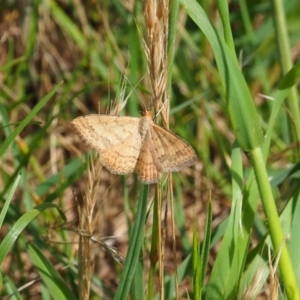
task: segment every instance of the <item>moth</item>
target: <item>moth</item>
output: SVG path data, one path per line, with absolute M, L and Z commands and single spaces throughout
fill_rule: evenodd
M 100 158 L 101 162 L 111 173 L 118 174 L 126 174 L 136 172 L 140 181 L 146 184 L 150 184 L 158 182 L 163 172 L 175 172 L 194 164 L 197 159 L 196 154 L 192 147 L 179 137 L 153 122 L 151 111 L 145 111 L 141 118 L 95 114 L 78 117 L 71 122 L 72 127 L 83 141 L 92 149 L 100 153 Z

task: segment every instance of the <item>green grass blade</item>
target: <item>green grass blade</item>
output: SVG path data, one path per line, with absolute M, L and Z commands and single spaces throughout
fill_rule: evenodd
M 279 90 L 290 88 L 295 85 L 298 81 L 300 77 L 300 62 L 298 62 L 282 79 L 279 85 Z
M 258 188 L 260 193 L 265 215 L 268 221 L 268 225 L 275 253 L 278 255 L 280 252 L 279 267 L 283 282 L 284 282 L 288 299 L 299 299 L 299 294 L 296 279 L 291 261 L 286 244 L 284 234 L 280 222 L 277 210 L 272 192 L 271 187 L 268 180 L 268 176 L 266 170 L 264 160 L 261 149 L 257 148 L 250 152 L 257 181 Z
M 199 249 L 200 244 L 197 235 L 196 226 L 194 222 L 193 237 L 192 257 L 193 273 L 193 293 L 194 291 L 193 298 L 196 299 L 202 299 L 203 290 L 205 289 L 205 282 L 210 246 L 211 236 L 212 214 L 212 208 L 211 201 L 209 201 L 208 206 L 206 217 L 205 227 L 204 232 L 204 238 L 201 247 L 201 252 Z
M 201 273 L 201 277 L 202 283 L 201 281 L 202 290 L 205 285 L 206 272 L 207 270 L 209 254 L 211 240 L 212 220 L 212 209 L 211 198 L 210 200 L 207 209 L 205 227 L 204 234 L 204 238 L 202 243 L 201 254 L 200 253 L 201 259 L 201 264 L 202 268 Z
M 279 88 L 276 92 L 269 121 L 265 139 L 263 147 L 263 153 L 265 158 L 266 158 L 271 142 L 275 125 L 277 120 L 277 117 L 282 106 L 283 102 L 287 97 L 289 93 L 289 89 L 298 82 L 300 75 L 300 62 L 298 62 L 283 78 L 279 84 Z
M 177 270 L 178 279 L 178 283 L 181 283 L 187 276 L 191 274 L 192 268 L 192 256 L 190 255 L 182 262 Z M 179 295 L 176 295 L 176 287 L 174 275 L 172 276 L 166 276 L 164 277 L 165 281 L 165 299 L 177 299 L 175 298 Z M 160 299 L 159 295 L 157 295 L 153 298 L 156 300 Z
M 197 25 L 203 32 L 210 43 L 215 57 L 223 86 L 224 87 L 227 101 L 227 106 L 238 143 L 243 150 L 249 150 L 261 145 L 263 141 L 263 137 L 257 112 L 245 81 L 241 73 L 236 59 L 232 54 L 223 39 L 214 28 L 206 14 L 200 6 L 195 0 L 180 0 L 189 15 Z
M 141 187 L 139 200 L 137 209 L 136 213 L 136 217 L 134 225 L 130 239 L 130 243 L 124 266 L 119 285 L 114 298 L 116 300 L 125 300 L 127 297 L 136 268 L 139 257 L 144 235 L 144 229 L 146 217 L 148 198 L 149 189 L 149 185 L 142 184 Z
M 236 292 L 238 288 L 238 284 L 243 268 L 247 253 L 245 249 L 249 241 L 248 236 L 243 233 L 242 224 L 242 191 L 243 173 L 241 152 L 239 147 L 235 146 L 232 152 L 232 173 L 233 197 L 231 213 L 222 244 L 215 262 L 206 292 L 205 299 L 217 299 L 218 297 L 224 299 L 230 299 Z
M 0 265 L 2 264 L 5 258 L 16 240 L 20 234 L 29 223 L 38 215 L 43 211 L 50 208 L 57 208 L 59 212 L 60 212 L 59 208 L 55 205 L 50 203 L 46 203 L 39 205 L 22 215 L 13 226 L 6 236 L 5 236 L 0 245 Z M 63 217 L 63 213 L 61 213 L 62 218 Z
M 158 205 L 160 205 L 159 197 L 161 196 L 161 187 L 156 191 L 155 195 L 153 209 L 152 231 L 151 242 L 151 247 L 149 255 L 150 260 L 150 264 L 148 280 L 148 293 L 147 298 L 148 300 L 152 300 L 154 296 L 154 290 L 155 274 L 156 266 L 158 262 L 159 237 L 159 225 L 160 219 L 158 209 Z
M 202 287 L 201 268 L 202 268 L 201 259 L 199 248 L 200 243 L 196 226 L 196 223 L 194 219 L 193 230 L 193 235 L 192 256 L 193 276 L 193 294 L 195 299 L 201 299 L 201 293 L 203 286 Z
M 12 142 L 22 131 L 25 127 L 31 120 L 39 111 L 51 98 L 53 96 L 63 83 L 61 82 L 62 83 L 57 84 L 46 96 L 41 99 L 38 103 L 30 112 L 12 133 L 3 143 L 0 147 L 0 157 L 1 157 Z
M 175 49 L 175 43 L 177 31 L 178 21 L 179 2 L 178 0 L 174 0 L 170 2 L 169 27 L 168 38 L 168 53 L 167 57 L 168 61 L 168 71 L 167 84 L 166 86 L 169 93 L 171 96 L 172 77 L 173 73 L 172 72 L 173 64 Z
M 16 66 L 26 61 L 26 56 L 22 56 L 14 59 L 9 60 L 5 65 L 1 66 L 0 67 L 0 72 L 6 72 Z
M 15 191 L 17 187 L 21 177 L 21 175 L 19 174 L 16 179 L 10 191 L 3 207 L 0 214 L 0 228 L 1 228 L 5 217 L 10 204 Z
M 300 256 L 299 254 L 300 250 L 299 239 L 300 217 L 300 193 L 299 188 L 298 190 L 293 197 L 293 201 L 290 201 L 289 204 L 291 203 L 292 209 L 291 209 L 289 214 L 287 215 L 285 219 L 287 224 L 291 226 L 288 228 L 290 235 L 290 237 L 288 247 L 290 255 L 296 276 L 298 287 L 300 290 Z M 292 220 L 292 221 L 290 225 L 290 220 Z
M 249 264 L 246 271 L 243 274 L 240 281 L 239 293 L 237 299 L 257 299 L 260 292 L 266 282 L 268 278 L 269 272 L 269 266 L 266 260 L 258 252 L 254 258 Z M 247 296 L 245 295 L 251 295 L 251 298 Z
M 82 161 L 82 159 L 78 158 L 71 161 L 61 170 L 57 173 L 53 175 L 36 187 L 35 192 L 39 197 L 43 197 L 43 196 L 47 195 L 47 202 L 48 202 L 55 197 L 51 195 L 51 189 L 56 186 L 59 185 L 59 187 L 55 190 L 54 194 L 58 194 L 58 190 L 63 190 L 65 189 L 61 189 L 65 186 L 63 179 L 67 179 L 67 186 L 69 186 L 77 179 L 81 176 L 85 169 L 87 165 L 87 164 Z
M 217 2 L 218 8 L 222 22 L 222 23 L 224 30 L 224 37 L 227 45 L 232 53 L 233 54 L 235 55 L 235 49 L 234 42 L 231 29 L 230 18 L 229 14 L 228 3 L 227 2 L 222 0 L 218 0 Z
M 34 265 L 37 269 L 43 281 L 48 288 L 49 291 L 53 298 L 53 299 L 68 300 L 73 300 L 77 299 L 59 274 L 55 269 L 52 264 L 42 253 L 36 246 L 31 243 L 28 246 L 28 252 Z
M 144 262 L 143 258 L 144 256 L 143 251 L 143 247 L 142 247 L 140 252 L 140 256 L 137 262 L 136 270 L 132 281 L 130 292 L 130 296 L 132 300 L 135 300 L 144 299 L 144 293 L 145 289 L 144 284 Z
M 9 117 L 8 113 L 7 108 L 5 105 L 0 102 L 0 110 L 1 122 L 3 125 L 3 127 L 1 128 L 4 132 L 6 137 L 8 137 L 11 133 L 12 131 L 10 126 L 9 125 Z
M 70 18 L 59 6 L 55 1 L 51 1 L 47 2 L 49 3 L 52 15 L 54 19 L 64 30 L 72 39 L 80 49 L 84 51 L 86 50 L 88 45 L 85 37 L 82 33 L 79 28 Z
M 181 241 L 181 245 L 183 249 L 183 251 L 186 255 L 190 253 L 191 246 L 186 230 L 186 226 L 185 228 L 186 222 L 184 212 L 184 200 L 182 196 L 183 194 L 182 188 L 182 184 L 178 175 L 179 174 L 174 174 L 173 178 L 174 180 L 174 191 L 175 189 L 174 196 L 174 215 L 175 223 L 177 228 L 180 233 Z
M 3 287 L 5 288 L 5 292 L 8 297 L 8 299 L 19 300 L 24 300 L 24 299 L 21 295 L 16 284 L 11 278 L 4 274 L 4 283 Z
M 284 1 L 280 0 L 274 0 L 270 2 L 273 4 L 273 15 L 274 23 L 276 28 L 275 32 L 275 36 L 277 39 L 277 44 L 279 55 L 279 59 L 281 67 L 282 73 L 285 74 L 290 71 L 293 66 L 293 60 L 290 41 L 289 40 L 289 35 L 286 17 L 285 9 L 285 5 Z M 300 122 L 299 99 L 299 95 L 296 87 L 291 87 L 287 101 L 287 102 L 293 122 L 295 132 L 294 137 L 295 136 L 294 140 L 298 141 L 300 138 Z

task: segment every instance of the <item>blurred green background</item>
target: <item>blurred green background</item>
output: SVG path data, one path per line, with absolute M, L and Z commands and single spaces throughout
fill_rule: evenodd
M 142 40 L 145 36 L 143 1 L 124 0 L 120 1 L 49 1 L 7 1 L 0 2 L 0 145 L 0 199 L 2 207 L 9 201 L 9 207 L 4 212 L 0 234 L 1 239 L 9 235 L 12 246 L 0 248 L 2 283 L 1 296 L 5 299 L 15 293 L 10 299 L 51 299 L 51 288 L 38 272 L 33 253 L 41 251 L 74 294 L 78 294 L 77 272 L 78 234 L 73 230 L 78 227 L 76 205 L 82 201 L 82 191 L 86 184 L 85 148 L 70 127 L 70 121 L 77 116 L 93 113 L 106 113 L 113 100 L 132 93 L 122 114 L 139 117 L 145 103 L 150 106 L 151 92 Z M 182 263 L 192 252 L 193 225 L 195 221 L 200 241 L 203 239 L 208 200 L 212 199 L 212 237 L 206 279 L 211 273 L 229 217 L 232 199 L 232 146 L 236 138 L 226 105 L 225 96 L 210 44 L 203 34 L 190 18 L 184 8 L 180 7 L 178 13 L 172 81 L 172 94 L 170 106 L 170 129 L 189 143 L 196 151 L 199 159 L 196 165 L 174 175 L 174 195 L 177 242 L 178 270 L 184 279 L 180 281 L 180 299 L 187 299 L 187 290 L 193 300 L 192 267 L 181 271 Z M 275 96 L 280 81 L 288 70 L 284 70 L 284 58 L 280 53 L 281 41 L 278 27 L 274 25 L 274 3 L 267 1 L 242 1 L 231 1 L 228 5 L 232 34 L 240 68 L 257 109 L 263 132 L 267 130 Z M 296 221 L 299 184 L 299 157 L 297 131 L 299 121 L 293 118 L 295 110 L 287 102 L 283 102 L 276 120 L 267 157 L 267 166 L 278 210 L 280 213 L 290 200 L 296 201 L 284 217 L 287 233 L 298 227 Z M 127 230 L 133 220 L 134 203 L 139 191 L 135 175 L 120 177 L 103 170 L 98 188 L 99 193 L 96 236 L 117 249 L 121 256 L 125 257 L 128 243 Z M 243 275 L 251 273 L 249 282 L 235 282 L 239 288 L 228 299 L 247 299 L 245 293 L 252 285 L 260 267 L 264 276 L 260 283 L 264 284 L 268 277 L 268 258 L 264 246 L 267 228 L 260 204 L 253 223 L 249 252 Z M 91 298 L 111 300 L 118 284 L 121 269 L 110 253 L 98 244 L 95 248 L 95 264 Z M 298 1 L 285 1 L 284 5 L 290 48 L 290 60 L 295 63 L 299 60 L 300 46 L 300 5 Z M 215 1 L 198 1 L 221 36 L 223 28 Z M 171 238 L 166 241 L 165 268 L 166 277 L 174 272 Z M 252 166 L 247 152 L 242 154 L 243 174 L 242 183 L 246 181 Z M 270 280 L 263 287 L 259 287 L 254 299 L 270 299 Z M 43 205 L 34 216 L 20 222 L 20 218 L 37 205 Z M 145 258 L 149 255 L 151 229 L 146 227 Z M 20 235 L 16 241 L 11 230 L 16 223 Z M 174 299 L 173 291 L 166 291 L 166 299 Z M 150 188 L 150 198 L 154 197 L 154 188 Z M 49 100 L 43 97 L 54 91 Z M 256 262 L 257 254 L 263 259 Z M 296 257 L 297 247 L 291 255 Z M 284 292 L 278 296 L 285 300 Z M 60 210 L 66 215 L 63 219 Z

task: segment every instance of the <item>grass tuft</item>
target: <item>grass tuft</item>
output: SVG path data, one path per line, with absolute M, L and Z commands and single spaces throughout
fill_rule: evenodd
M 300 280 L 299 233 L 300 208 L 299 193 L 299 104 L 296 86 L 299 80 L 298 45 L 300 38 L 299 1 L 256 3 L 215 1 L 202 3 L 192 0 L 124 2 L 52 1 L 25 1 L 22 6 L 13 1 L 0 1 L 0 193 L 1 206 L 0 223 L 1 298 L 36 299 L 114 299 L 126 299 L 128 293 L 137 299 L 251 299 L 299 299 Z M 160 185 L 145 190 L 134 174 L 119 176 L 110 174 L 93 155 L 81 156 L 86 150 L 71 129 L 70 121 L 80 115 L 100 112 L 138 117 L 144 108 L 155 109 L 156 120 L 192 145 L 198 156 L 197 164 L 170 177 L 164 176 Z M 137 206 L 142 215 L 136 215 Z

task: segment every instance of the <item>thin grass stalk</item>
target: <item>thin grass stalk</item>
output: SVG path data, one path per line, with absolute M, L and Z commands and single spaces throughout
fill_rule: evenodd
M 227 48 L 223 46 L 223 41 L 212 27 L 206 15 L 198 4 L 192 0 L 186 0 L 182 2 L 191 17 L 203 31 L 210 41 L 214 51 L 219 70 L 225 84 L 226 93 L 230 92 L 227 97 L 228 99 L 228 108 L 233 126 L 236 130 L 236 137 L 241 147 L 250 151 L 253 164 L 266 216 L 269 222 L 272 241 L 274 244 L 275 251 L 279 249 L 280 245 L 284 240 L 270 185 L 268 179 L 260 147 L 263 141 L 261 129 L 256 111 L 249 92 L 243 77 L 239 74 L 235 58 L 232 57 Z M 295 278 L 286 246 L 284 244 L 282 252 L 282 258 L 280 261 L 280 268 L 283 280 L 286 285 L 286 291 L 289 299 L 296 299 L 299 294 L 297 287 Z M 221 53 L 227 55 L 222 57 Z
M 164 272 L 163 273 L 164 268 L 165 250 L 166 238 L 168 235 L 168 226 L 167 222 L 168 210 L 169 206 L 167 201 L 163 202 L 161 202 L 161 206 L 162 208 L 164 203 L 165 204 L 164 207 L 161 212 L 162 212 L 161 217 L 160 219 L 163 225 L 161 227 L 161 231 L 160 250 L 161 251 L 160 254 L 159 258 L 160 260 L 160 276 L 161 281 L 160 283 L 162 292 L 160 296 L 160 300 L 163 300 L 164 298 L 164 280 L 163 276 Z M 164 217 L 162 217 L 162 215 L 164 212 Z
M 146 218 L 148 197 L 149 191 L 149 185 L 141 184 L 140 192 L 136 214 L 136 217 L 133 228 L 130 238 L 130 242 L 124 266 L 119 284 L 114 299 L 117 300 L 121 300 L 126 299 L 128 295 L 132 280 L 133 279 L 140 254 L 141 248 L 143 242 L 144 234 L 144 230 Z
M 18 175 L 15 180 L 11 188 L 5 201 L 3 206 L 2 207 L 0 214 L 0 228 L 2 228 L 3 223 L 8 210 L 12 200 L 14 194 L 16 190 L 18 185 L 21 178 L 21 174 L 18 174 Z
M 158 243 L 158 247 L 159 267 L 159 281 L 160 283 L 159 288 L 160 300 L 164 299 L 164 283 L 163 285 L 164 279 L 164 271 L 163 273 L 164 267 L 164 254 L 165 236 L 162 225 L 161 226 L 162 214 L 162 194 L 161 185 L 160 185 L 156 187 L 157 197 L 158 205 L 157 203 L 158 227 L 158 234 L 159 232 L 158 238 L 159 236 Z
M 202 243 L 202 248 L 199 250 L 201 262 L 201 274 L 200 279 L 201 277 L 201 282 L 199 283 L 201 288 L 201 293 L 204 289 L 205 285 L 205 278 L 206 278 L 208 262 L 209 254 L 211 240 L 212 224 L 212 209 L 211 194 L 210 192 L 209 200 L 207 208 L 206 218 L 204 232 L 204 237 Z
M 162 122 L 165 128 L 169 128 L 169 94 L 166 89 L 168 69 L 168 60 L 167 56 L 168 46 L 169 4 L 169 0 L 146 0 L 145 3 L 144 13 L 147 36 L 144 45 L 145 52 L 148 64 L 148 71 L 150 80 L 152 95 L 152 102 L 156 115 L 160 112 Z M 158 245 L 159 267 L 159 289 L 160 299 L 164 299 L 164 275 L 163 277 L 164 245 L 165 236 L 162 232 L 161 221 L 161 213 L 162 201 L 160 187 L 159 183 L 156 187 L 157 212 L 155 212 L 158 217 L 158 233 L 159 241 Z
M 272 2 L 274 10 L 274 19 L 276 30 L 276 35 L 279 53 L 280 65 L 284 76 L 293 66 L 293 63 L 291 55 L 291 50 L 285 15 L 285 12 L 283 2 L 280 0 L 273 0 Z M 299 97 L 295 86 L 290 88 L 290 92 L 288 98 L 288 105 L 290 113 L 292 116 L 293 127 L 295 128 L 296 141 L 300 140 L 300 124 Z M 299 155 L 299 149 L 298 151 L 298 157 Z
M 221 18 L 224 30 L 224 35 L 225 41 L 231 52 L 235 55 L 235 48 L 232 33 L 230 24 L 230 20 L 227 1 L 219 0 L 217 1 L 218 9 L 219 13 Z
M 270 186 L 267 181 L 263 182 L 258 182 L 258 184 L 266 216 L 270 225 L 270 231 L 273 244 L 276 251 L 279 251 L 279 247 L 283 242 L 283 247 L 286 250 L 284 258 L 288 261 L 282 264 L 282 266 L 286 265 L 288 270 L 291 266 L 290 272 L 285 272 L 286 279 L 285 280 L 286 283 L 291 282 L 288 279 L 288 274 L 295 280 L 289 255 L 285 244 L 284 239 L 283 233 L 280 224 L 279 219 L 274 200 Z M 280 28 L 280 33 L 284 35 L 285 39 L 285 46 L 284 44 L 281 50 L 281 53 L 284 58 L 282 61 L 282 65 L 286 60 L 288 58 L 290 58 L 289 44 L 284 15 L 281 15 L 277 21 L 282 22 Z M 260 167 L 256 160 L 259 160 L 260 155 L 252 155 L 252 159 L 256 176 L 258 181 L 262 177 L 258 175 L 258 171 L 262 176 L 263 170 L 258 170 L 255 166 L 265 170 L 263 163 Z M 288 68 L 281 67 L 287 72 L 292 66 L 292 63 L 290 59 L 290 65 L 287 61 Z M 294 116 L 293 117 L 299 120 L 298 113 L 299 111 L 297 103 L 297 108 Z M 276 16 L 283 14 L 284 10 L 283 8 L 278 10 Z M 268 188 L 269 190 L 266 194 L 262 193 L 262 186 L 265 186 L 265 192 Z M 257 148 L 254 152 L 261 154 L 261 149 Z M 278 9 L 281 1 L 275 1 Z M 293 100 L 290 107 L 293 110 Z M 273 216 L 276 222 L 269 218 Z M 296 134 L 299 138 L 297 131 L 296 127 Z M 224 10 L 225 14 L 229 11 Z M 267 180 L 267 176 L 263 179 Z M 223 13 L 220 13 L 222 18 Z M 291 283 L 294 284 L 292 279 Z M 279 44 L 281 44 L 281 39 Z M 226 40 L 228 45 L 227 38 Z M 223 23 L 224 26 L 224 20 Z
M 97 199 L 98 191 L 97 187 L 99 186 L 101 170 L 102 170 L 101 164 L 99 159 L 95 160 L 95 163 L 90 157 L 88 172 L 87 184 L 86 184 L 83 197 L 83 203 L 78 206 L 79 228 L 80 237 L 79 244 L 79 253 L 78 257 L 79 265 L 79 299 L 84 300 L 88 300 L 90 297 L 90 290 L 95 261 L 94 262 L 95 249 L 95 245 L 91 237 L 93 237 L 95 231 L 98 218 L 95 210 Z
M 265 214 L 267 219 L 271 237 L 274 248 L 275 254 L 282 250 L 279 262 L 279 266 L 288 299 L 293 300 L 299 299 L 299 293 L 295 276 L 293 268 L 288 251 L 279 218 L 272 192 L 271 187 L 269 183 L 264 161 L 261 149 L 258 147 L 250 152 L 254 170 Z
M 4 155 L 5 152 L 10 145 L 16 138 L 25 127 L 36 115 L 46 104 L 51 98 L 59 89 L 63 83 L 62 82 L 58 84 L 45 96 L 44 96 L 30 112 L 20 123 L 14 131 L 5 140 L 0 146 L 0 157 Z
M 172 74 L 173 64 L 175 53 L 175 44 L 177 29 L 178 19 L 179 5 L 179 1 L 177 0 L 171 0 L 169 6 L 169 18 L 168 39 L 167 60 L 167 75 L 166 92 L 169 96 L 169 99 L 171 99 L 172 81 Z
M 161 112 L 162 121 L 165 127 L 168 126 L 168 117 L 169 107 L 168 98 L 165 97 L 167 74 L 167 52 L 168 30 L 169 2 L 166 0 L 155 0 L 157 1 L 146 0 L 144 12 L 147 35 L 146 43 L 144 41 L 144 47 L 147 60 L 152 94 L 152 103 L 156 113 Z
M 153 212 L 153 216 L 152 237 L 151 243 L 150 258 L 150 266 L 148 282 L 148 300 L 152 300 L 154 296 L 154 284 L 155 268 L 158 261 L 160 249 L 159 251 L 159 245 L 161 229 L 160 223 L 161 209 L 161 203 L 157 200 L 161 199 L 161 196 L 157 194 L 162 190 L 158 188 L 157 187 L 154 201 Z
M 144 275 L 144 253 L 143 244 L 142 242 L 139 255 L 136 266 L 134 275 L 131 283 L 130 292 L 129 294 L 131 299 L 144 299 L 145 295 Z
M 257 37 L 255 34 L 255 30 L 253 26 L 252 21 L 246 0 L 239 0 L 239 4 L 243 23 L 243 27 L 245 28 L 245 32 L 250 45 L 251 45 L 256 48 L 257 42 Z M 267 73 L 264 67 L 263 68 L 263 63 L 261 58 L 259 55 L 255 55 L 253 58 L 255 65 L 254 69 L 257 69 L 257 73 L 263 89 L 265 93 L 268 93 L 271 89 L 270 84 Z M 243 67 L 242 64 L 241 67 Z
M 170 109 L 171 90 L 172 78 L 172 70 L 175 53 L 175 43 L 177 30 L 179 6 L 179 0 L 171 0 L 169 3 L 169 17 L 167 53 L 166 69 L 167 77 L 165 93 L 165 99 L 168 99 L 168 114 Z M 176 297 L 180 296 L 179 295 L 178 284 L 177 263 L 176 248 L 177 248 L 176 243 L 176 236 L 175 227 L 174 212 L 173 189 L 172 175 L 168 175 L 168 201 L 170 201 L 171 207 L 172 231 L 172 237 L 173 253 L 175 272 L 174 277 L 175 275 L 175 283 Z M 168 123 L 163 125 L 169 129 L 169 117 L 167 117 Z
M 167 200 L 169 204 L 170 202 L 171 212 L 171 220 L 172 224 L 171 228 L 172 232 L 172 246 L 174 262 L 174 266 L 175 272 L 174 270 L 175 286 L 175 290 L 176 298 L 177 300 L 179 295 L 178 282 L 178 277 L 177 268 L 178 266 L 176 252 L 176 235 L 174 213 L 174 208 L 173 193 L 172 176 L 170 173 L 168 177 L 167 197 L 168 199 Z
M 192 256 L 193 276 L 193 285 L 192 283 L 194 297 L 197 299 L 201 300 L 201 281 L 202 283 L 201 274 L 201 267 L 202 269 L 201 263 L 200 246 L 200 242 L 198 237 L 198 233 L 195 218 L 194 216 L 193 223 L 193 237 L 192 252 Z

